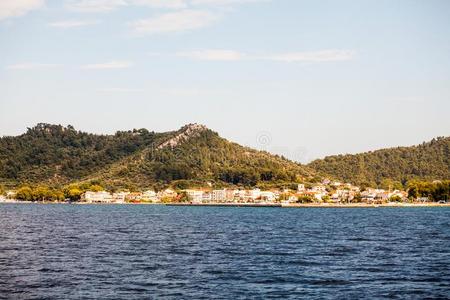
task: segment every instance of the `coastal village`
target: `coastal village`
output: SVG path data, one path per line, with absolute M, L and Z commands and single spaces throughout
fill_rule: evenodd
M 104 191 L 95 192 L 87 191 L 81 196 L 81 201 L 89 203 L 137 203 L 141 202 L 154 203 L 182 202 L 186 203 L 199 204 L 243 203 L 256 204 L 287 203 L 332 203 L 336 204 L 343 203 L 385 203 L 391 201 L 407 201 L 408 192 L 397 190 L 388 191 L 381 189 L 366 188 L 363 192 L 360 188 L 349 183 L 342 183 L 325 179 L 323 182 L 307 187 L 303 184 L 298 184 L 296 190 L 288 189 L 279 190 L 281 189 L 262 190 L 258 188 L 248 189 L 235 189 L 231 188 L 217 189 L 188 189 L 177 191 L 171 189 L 167 189 L 157 192 L 153 190 L 149 190 L 142 192 L 125 192 L 111 193 Z M 421 199 L 423 202 L 427 199 Z
M 79 203 L 166 203 L 205 204 L 307 204 L 346 204 L 355 203 L 378 204 L 393 202 L 407 202 L 408 193 L 400 190 L 389 190 L 369 188 L 362 190 L 360 188 L 349 183 L 343 183 L 326 179 L 320 183 L 307 185 L 298 183 L 296 190 L 288 189 L 278 189 L 262 190 L 258 188 L 248 189 L 225 188 L 221 189 L 203 188 L 196 189 L 174 190 L 169 188 L 157 192 L 151 189 L 140 192 L 121 191 L 112 193 L 104 190 L 100 191 L 87 191 L 82 194 Z M 8 191 L 6 195 L 1 201 L 6 201 L 15 199 L 15 191 Z M 414 199 L 417 201 L 427 202 L 426 198 Z

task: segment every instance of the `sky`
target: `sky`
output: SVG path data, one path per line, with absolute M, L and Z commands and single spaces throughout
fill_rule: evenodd
M 77 130 L 108 134 L 134 128 L 145 128 L 159 132 L 177 129 L 187 123 L 201 123 L 228 139 L 244 145 L 284 155 L 296 161 L 305 162 L 328 155 L 360 152 L 389 147 L 419 144 L 436 136 L 450 136 L 450 1 L 358 0 L 351 1 L 293 0 L 0 0 L 0 136 L 17 135 L 40 122 L 75 126 Z

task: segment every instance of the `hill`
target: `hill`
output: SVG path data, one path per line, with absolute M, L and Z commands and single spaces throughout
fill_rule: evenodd
M 450 137 L 440 137 L 416 146 L 391 148 L 352 155 L 340 155 L 330 156 L 311 162 L 308 166 L 321 174 L 330 176 L 360 185 L 380 186 L 406 184 L 406 182 L 414 179 L 423 180 L 450 179 Z
M 75 182 L 97 181 L 109 187 L 130 187 L 141 188 L 172 183 L 183 186 L 202 185 L 209 181 L 216 185 L 239 185 L 246 186 L 288 184 L 315 175 L 309 168 L 276 155 L 254 150 L 228 141 L 204 126 L 196 124 L 189 124 L 176 131 L 161 133 L 151 132 L 145 129 L 136 129 L 129 131 L 120 131 L 113 135 L 98 135 L 77 131 L 72 126 L 64 127 L 60 125 L 39 124 L 20 136 L 0 138 L 0 183 L 12 186 L 24 183 L 36 184 L 63 185 Z

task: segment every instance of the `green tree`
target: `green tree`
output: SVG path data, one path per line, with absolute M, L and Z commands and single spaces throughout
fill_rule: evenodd
M 32 192 L 32 196 L 33 200 L 38 201 L 42 201 L 51 200 L 50 198 L 52 197 L 52 193 L 49 188 L 50 187 L 44 186 L 39 186 L 35 188 L 34 188 Z
M 80 198 L 83 192 L 81 189 L 76 186 L 71 186 L 64 190 L 64 197 L 69 199 L 71 201 L 78 201 Z
M 400 196 L 396 195 L 392 196 L 389 198 L 390 203 L 391 202 L 402 202 L 402 198 Z
M 24 186 L 20 188 L 19 188 L 16 193 L 16 198 L 20 200 L 28 201 L 32 201 L 33 199 L 33 190 L 28 186 Z
M 90 191 L 97 192 L 102 191 L 105 189 L 101 186 L 96 184 L 95 185 L 91 185 L 89 189 Z
M 298 203 L 312 203 L 314 202 L 314 198 L 310 197 L 312 196 L 306 195 L 302 195 L 304 196 L 299 196 L 297 202 Z

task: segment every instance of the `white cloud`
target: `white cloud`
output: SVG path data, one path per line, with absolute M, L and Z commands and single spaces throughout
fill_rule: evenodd
M 263 59 L 279 61 L 286 62 L 319 62 L 340 61 L 351 60 L 354 56 L 355 52 L 351 50 L 320 50 L 322 51 L 299 52 L 284 53 L 266 56 L 261 58 Z
M 143 89 L 139 89 L 123 88 L 103 88 L 98 90 L 99 92 L 110 93 L 128 93 L 141 92 L 145 91 Z
M 45 1 L 43 0 L 0 0 L 0 20 L 12 17 L 20 16 L 25 14 L 32 10 L 37 9 L 44 5 Z
M 235 5 L 247 3 L 263 2 L 267 2 L 271 0 L 191 0 L 191 2 L 189 2 L 193 5 L 217 5 L 221 6 L 230 5 Z
M 183 10 L 179 11 L 167 13 L 152 18 L 140 20 L 130 23 L 131 26 L 136 33 L 143 34 L 151 34 L 186 31 L 201 28 L 209 25 L 218 19 L 219 17 L 211 12 L 199 10 Z
M 189 97 L 198 96 L 204 93 L 205 92 L 197 88 L 167 88 L 169 89 L 164 89 L 163 88 L 162 93 L 169 96 L 182 97 Z
M 96 64 L 90 64 L 81 66 L 81 69 L 89 69 L 93 70 L 98 69 L 96 70 L 107 69 L 122 69 L 131 67 L 133 64 L 132 62 L 126 61 L 113 61 L 109 62 Z
M 122 7 L 131 6 L 146 6 L 158 8 L 176 9 L 180 9 L 188 7 L 186 0 L 69 0 L 66 2 L 66 6 L 68 9 L 80 12 L 107 12 L 115 10 Z
M 261 56 L 248 54 L 233 50 L 207 49 L 203 50 L 189 51 L 176 53 L 176 56 L 200 60 L 223 61 L 252 60 L 265 60 L 285 62 L 289 63 L 296 62 L 319 62 L 342 61 L 353 59 L 355 52 L 351 50 L 325 50 L 305 52 L 294 52 L 274 54 Z
M 122 6 L 128 5 L 127 1 L 123 0 L 71 0 L 66 3 L 66 7 L 72 10 L 83 12 L 108 12 L 116 9 Z
M 21 64 L 17 64 L 11 65 L 6 67 L 6 69 L 13 70 L 26 70 L 37 69 L 50 68 L 61 67 L 62 65 L 57 64 L 53 64 L 35 63 L 19 63 Z
M 72 10 L 83 12 L 106 12 L 127 6 L 146 6 L 158 8 L 175 9 L 184 9 L 189 7 L 202 6 L 229 6 L 247 3 L 264 2 L 271 1 L 269 0 L 67 0 L 66 7 Z
M 99 23 L 99 21 L 85 20 L 63 20 L 65 21 L 60 21 L 49 23 L 48 25 L 52 27 L 63 28 L 67 28 L 80 27 L 97 24 Z
M 186 52 L 180 52 L 176 54 L 177 56 L 190 58 L 193 59 L 203 60 L 226 61 L 234 61 L 242 59 L 244 56 L 243 54 L 237 51 L 229 50 L 224 50 L 212 49 L 210 50 L 201 50 Z
M 184 8 L 188 7 L 186 1 L 182 0 L 130 0 L 129 3 L 132 4 L 137 5 L 154 7 L 161 8 L 178 9 Z

